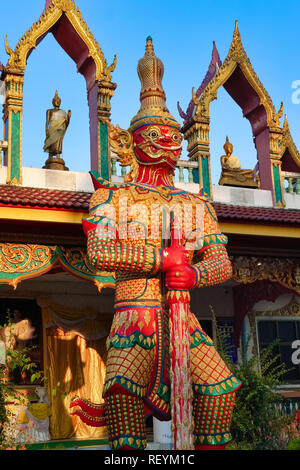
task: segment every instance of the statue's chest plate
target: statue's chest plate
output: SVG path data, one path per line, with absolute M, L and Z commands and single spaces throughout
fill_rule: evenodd
M 128 189 L 121 189 L 119 196 L 119 221 L 118 228 L 122 238 L 132 242 L 134 239 L 136 244 L 150 243 L 158 247 L 163 247 L 169 245 L 170 235 L 170 221 L 174 216 L 175 224 L 175 228 L 180 232 L 183 243 L 192 243 L 194 244 L 186 249 L 194 250 L 196 241 L 203 237 L 204 204 L 202 200 L 195 195 L 190 194 L 180 190 L 165 188 L 154 189 L 140 186 L 136 186 Z

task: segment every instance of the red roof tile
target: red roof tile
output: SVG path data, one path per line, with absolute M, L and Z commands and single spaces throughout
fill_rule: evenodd
M 26 188 L 18 186 L 1 185 L 0 188 L 0 206 L 8 206 L 31 207 L 59 210 L 84 211 L 87 212 L 89 207 L 89 202 L 92 194 L 83 192 L 66 191 L 38 188 Z M 245 206 L 238 206 L 213 202 L 213 205 L 220 220 L 234 220 L 284 224 L 300 224 L 300 210 L 294 210 L 274 208 L 251 207 Z
M 222 220 L 233 219 L 245 221 L 260 221 L 269 223 L 290 224 L 300 224 L 300 210 L 293 210 L 278 208 L 264 208 L 260 207 L 238 206 L 218 203 L 214 202 L 213 205 L 217 213 L 218 219 Z
M 5 206 L 12 206 L 33 207 L 66 210 L 88 211 L 89 205 L 89 201 L 91 197 L 91 193 L 78 192 L 72 191 L 65 191 L 36 188 L 27 188 L 16 186 L 6 186 L 0 186 L 0 205 Z

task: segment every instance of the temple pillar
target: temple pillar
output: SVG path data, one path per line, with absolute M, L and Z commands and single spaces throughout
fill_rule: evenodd
M 188 143 L 187 147 L 189 160 L 198 162 L 198 169 L 193 169 L 193 179 L 194 183 L 198 183 L 200 187 L 211 201 L 213 197 L 211 178 L 210 158 L 209 141 L 209 118 L 195 115 L 183 126 L 182 130 L 185 139 Z
M 270 127 L 270 155 L 271 171 L 273 194 L 273 201 L 275 206 L 280 207 L 285 207 L 284 193 L 284 189 L 282 181 L 281 168 L 281 143 L 283 135 L 283 129 L 276 127 Z
M 111 106 L 110 101 L 113 95 L 117 85 L 111 82 L 102 80 L 103 81 L 96 81 L 92 88 L 88 92 L 88 101 L 90 113 L 90 134 L 91 156 L 91 171 L 96 171 L 105 179 L 109 180 L 111 176 L 111 165 L 110 154 L 109 137 L 108 135 L 109 131 L 108 127 L 110 122 Z
M 23 90 L 24 76 L 23 72 L 15 71 L 13 73 L 8 70 L 5 76 L 5 86 L 6 90 L 3 108 L 4 134 L 4 140 L 8 142 L 7 148 L 4 151 L 4 159 L 3 163 L 7 168 L 7 184 L 13 184 L 18 185 L 22 184 L 22 130 L 23 108 Z

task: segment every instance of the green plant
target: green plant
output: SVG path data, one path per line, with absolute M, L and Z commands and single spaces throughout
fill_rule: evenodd
M 8 414 L 6 410 L 5 403 L 7 397 L 10 391 L 9 386 L 8 388 L 6 373 L 6 369 L 4 365 L 0 365 L 0 446 L 2 445 L 1 444 L 4 439 L 5 423 L 7 423 L 9 419 L 9 418 Z
M 287 450 L 300 450 L 300 437 L 297 438 L 290 441 L 287 447 Z
M 12 402 L 16 401 L 21 404 L 25 404 L 25 399 L 16 392 L 13 384 L 8 381 L 8 369 L 6 365 L 0 365 L 0 450 L 4 450 L 9 449 L 14 450 L 18 449 L 25 450 L 24 444 L 17 444 L 17 433 L 19 440 L 23 435 L 23 440 L 26 441 L 26 434 L 28 430 L 24 428 L 23 431 L 17 431 L 16 415 L 7 409 L 7 402 Z M 18 363 L 22 364 L 20 360 Z
M 16 445 L 16 423 L 13 415 L 6 406 L 7 402 L 17 402 L 21 404 L 25 404 L 25 398 L 18 394 L 13 383 L 10 379 L 14 371 L 19 370 L 20 373 L 25 372 L 31 374 L 31 381 L 34 382 L 42 379 L 42 372 L 38 371 L 38 366 L 32 362 L 28 354 L 33 348 L 24 348 L 21 350 L 15 349 L 11 346 L 6 349 L 6 364 L 0 364 L 0 449 L 9 448 L 14 448 Z M 14 341 L 13 328 L 13 322 L 8 314 L 7 322 L 2 326 L 0 326 L 0 338 L 1 336 L 1 329 L 5 327 L 9 334 L 6 338 L 6 342 L 8 345 L 13 345 Z
M 285 448 L 288 441 L 288 435 L 282 431 L 289 425 L 291 419 L 286 416 L 279 416 L 277 409 L 284 398 L 277 392 L 278 385 L 282 385 L 282 378 L 287 371 L 284 364 L 277 364 L 278 356 L 274 355 L 274 349 L 276 342 L 263 350 L 260 354 L 256 353 L 248 360 L 247 353 L 252 331 L 241 348 L 241 356 L 238 363 L 233 363 L 230 354 L 230 348 L 227 335 L 218 328 L 214 312 L 212 311 L 217 333 L 217 347 L 220 354 L 234 375 L 243 383 L 236 395 L 236 401 L 231 424 L 231 432 L 233 439 L 232 448 L 260 450 L 272 450 Z
M 20 431 L 16 422 L 16 415 L 10 412 L 6 406 L 7 402 L 15 402 L 26 405 L 26 400 L 16 391 L 15 386 L 10 379 L 17 369 L 20 373 L 25 372 L 29 374 L 31 383 L 34 384 L 48 386 L 48 379 L 44 374 L 44 372 L 39 370 L 37 365 L 31 360 L 28 354 L 34 347 L 26 347 L 21 350 L 14 348 L 13 322 L 9 315 L 6 325 L 0 326 L 0 339 L 1 337 L 1 328 L 5 328 L 9 333 L 9 338 L 6 337 L 6 343 L 9 345 L 6 351 L 6 364 L 0 364 L 0 450 L 7 449 L 21 449 L 25 450 L 26 446 L 24 447 L 28 438 L 31 434 L 31 423 L 24 427 L 23 431 Z M 61 384 L 58 382 L 52 392 L 53 398 L 60 390 Z M 17 434 L 19 441 L 20 437 L 23 441 L 23 445 L 17 444 Z M 60 392 L 61 399 L 64 400 L 67 394 Z

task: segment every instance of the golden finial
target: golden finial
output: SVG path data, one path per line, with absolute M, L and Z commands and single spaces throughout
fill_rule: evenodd
M 246 56 L 242 42 L 240 32 L 238 26 L 238 20 L 235 20 L 235 26 L 233 36 L 233 38 L 228 55 L 231 59 L 236 61 L 239 62 L 244 58 L 245 60 Z
M 111 65 L 104 68 L 103 75 L 109 80 L 111 80 L 111 75 L 114 71 L 116 67 L 117 61 L 117 56 L 115 53 L 114 58 L 114 59 Z
M 238 20 L 235 20 L 235 25 L 233 37 L 233 44 L 235 44 L 235 48 L 237 44 L 241 44 L 241 37 L 238 26 Z
M 144 57 L 139 60 L 138 65 L 138 73 L 141 83 L 140 102 L 141 100 L 141 109 L 147 110 L 147 108 L 159 108 L 162 110 L 166 110 L 166 97 L 163 89 L 162 82 L 164 71 L 164 67 L 162 62 L 155 54 L 152 39 L 149 35 L 146 40 L 145 54 Z
M 201 105 L 200 101 L 196 96 L 196 94 L 193 86 L 192 91 L 192 96 L 193 102 L 195 105 L 196 106 L 195 115 L 201 114 Z
M 276 126 L 280 127 L 280 123 L 279 119 L 282 117 L 283 113 L 283 103 L 282 101 L 280 107 L 278 111 L 274 116 L 273 120 Z
M 146 38 L 146 42 L 145 55 L 155 55 L 154 50 L 152 38 L 153 37 L 149 36 Z
M 7 34 L 4 39 L 5 47 L 5 48 L 7 55 L 11 56 L 15 53 L 14 52 L 9 45 L 7 39 Z

